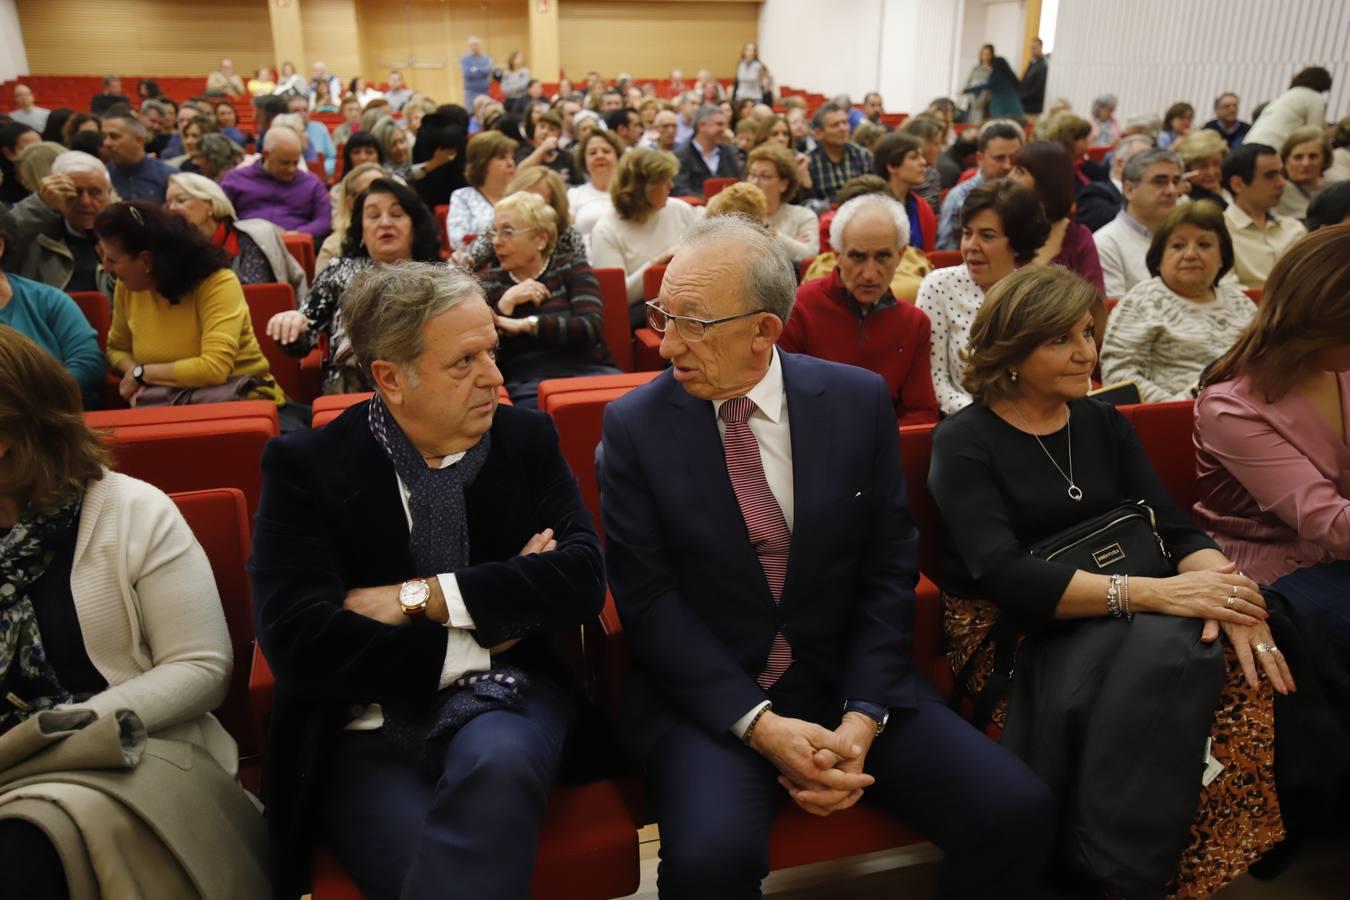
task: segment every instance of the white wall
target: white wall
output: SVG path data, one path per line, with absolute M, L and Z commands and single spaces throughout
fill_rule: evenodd
M 4 82 L 29 73 L 28 63 L 16 6 L 16 0 L 0 0 L 0 82 Z
M 1074 0 L 1059 4 L 1054 50 L 1049 67 L 1047 105 L 1056 97 L 1068 97 L 1076 110 L 1086 114 L 1095 95 L 1110 92 L 1119 96 L 1118 121 L 1139 113 L 1161 115 L 1171 103 L 1184 100 L 1196 106 L 1198 125 L 1212 116 L 1212 99 L 1230 89 L 1241 96 L 1241 117 L 1247 121 L 1256 103 L 1279 96 L 1295 72 L 1308 65 L 1324 65 L 1334 76 L 1327 116 L 1334 121 L 1350 112 L 1350 1 L 1337 0 L 1194 0 L 1181 4 L 1159 0 Z

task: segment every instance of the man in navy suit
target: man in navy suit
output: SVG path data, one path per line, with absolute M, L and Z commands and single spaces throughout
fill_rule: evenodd
M 366 897 L 528 897 L 538 830 L 578 704 L 570 669 L 554 651 L 554 638 L 599 614 L 605 582 L 598 539 L 548 417 L 496 404 L 502 377 L 494 362 L 498 339 L 492 313 L 471 276 L 438 266 L 407 262 L 366 272 L 345 293 L 341 311 L 357 358 L 377 392 L 318 431 L 292 434 L 270 442 L 263 458 L 263 488 L 250 563 L 257 635 L 277 679 L 264 784 L 278 897 L 297 897 L 305 888 L 312 836 L 322 836 Z
M 941 895 L 954 898 L 1017 897 L 1029 892 L 1052 844 L 1053 813 L 1049 791 L 1021 762 L 950 711 L 912 665 L 909 654 L 916 576 L 917 531 L 906 505 L 896 421 L 885 382 L 872 372 L 775 350 L 797 288 L 792 265 L 774 238 L 746 222 L 723 217 L 700 225 L 674 256 L 650 315 L 672 369 L 607 407 L 600 479 L 610 581 L 633 662 L 625 688 L 623 732 L 642 763 L 661 831 L 660 893 L 663 899 L 757 897 L 769 864 L 769 826 L 785 796 L 812 814 L 826 816 L 868 798 L 926 835 L 946 852 Z

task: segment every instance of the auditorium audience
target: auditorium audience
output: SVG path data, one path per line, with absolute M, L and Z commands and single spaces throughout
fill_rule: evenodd
M 376 179 L 387 177 L 385 169 L 377 163 L 362 163 L 348 171 L 334 189 L 335 199 L 333 206 L 332 231 L 324 241 L 317 254 L 315 264 L 316 273 L 322 272 L 328 263 L 342 256 L 342 248 L 351 219 L 353 205 L 362 192 Z
M 1091 230 L 1070 218 L 1074 201 L 1075 183 L 1071 159 L 1061 145 L 1047 141 L 1033 141 L 1018 149 L 1012 159 L 1014 166 L 1007 178 L 1035 191 L 1051 227 L 1045 242 L 1037 252 L 1034 262 L 1061 266 L 1077 274 L 1104 294 L 1103 272 Z
M 658 885 L 663 898 L 754 897 L 769 869 L 770 829 L 786 795 L 804 811 L 824 816 L 853 805 L 864 795 L 935 842 L 945 853 L 940 892 L 947 897 L 1021 896 L 1030 889 L 1052 842 L 1047 791 L 1020 763 L 947 710 L 908 658 L 911 596 L 917 569 L 915 528 L 905 503 L 896 422 L 888 389 L 877 374 L 774 349 L 792 307 L 796 282 L 782 247 L 750 223 L 719 217 L 702 223 L 673 259 L 650 316 L 676 377 L 657 379 L 615 400 L 606 409 L 600 473 L 609 579 L 633 662 L 625 677 L 622 741 L 640 762 L 661 833 Z M 941 767 L 953 777 L 922 776 Z
M 1205 200 L 1176 206 L 1153 234 L 1146 261 L 1149 277 L 1124 294 L 1110 315 L 1101 349 L 1101 368 L 1103 383 L 1133 382 L 1143 401 L 1151 403 L 1194 398 L 1204 369 L 1228 350 L 1256 313 L 1254 303 L 1234 285 L 1219 282 L 1232 267 L 1233 248 L 1219 208 Z
M 674 152 L 680 168 L 675 180 L 674 193 L 679 196 L 704 197 L 704 182 L 712 178 L 741 178 L 742 166 L 735 147 L 724 140 L 728 122 L 726 115 L 716 106 L 705 105 L 699 108 L 694 121 L 695 131 L 689 142 Z
M 299 117 L 306 140 L 304 153 L 307 162 L 317 161 L 322 155 L 326 176 L 332 179 L 337 161 L 337 151 L 326 126 L 319 122 L 310 119 L 308 101 L 301 96 L 293 96 L 288 99 L 288 109 L 291 114 Z
M 1281 149 L 1281 158 L 1284 164 L 1286 183 L 1279 204 L 1273 211 L 1278 215 L 1303 222 L 1306 217 L 1309 204 L 1322 192 L 1326 185 L 1326 173 L 1332 162 L 1332 149 L 1321 127 L 1308 126 L 1295 129 L 1286 139 Z
M 891 292 L 896 299 L 909 303 L 914 303 L 923 280 L 934 268 L 926 255 L 912 246 L 906 246 L 890 284 Z M 837 266 L 838 256 L 833 248 L 828 247 L 830 228 L 837 210 L 832 210 L 820 216 L 820 238 L 825 249 L 812 260 L 801 278 L 802 282 L 828 277 Z M 894 199 L 886 181 L 875 175 L 868 174 L 851 180 L 839 192 L 838 201 L 839 207 L 855 198 L 871 194 L 877 194 Z
M 226 58 L 221 60 L 219 67 L 206 78 L 206 94 L 223 94 L 230 97 L 240 97 L 246 94 L 245 86 L 241 77 L 235 72 L 232 60 Z M 265 91 L 250 92 L 251 96 Z
M 404 263 L 370 271 L 344 297 L 342 315 L 350 324 L 354 353 L 378 392 L 317 432 L 271 443 L 264 454 L 262 499 L 255 529 L 251 570 L 259 643 L 279 682 L 268 740 L 270 785 L 265 794 L 278 896 L 299 896 L 308 882 L 310 833 L 325 833 L 340 864 L 364 896 L 434 896 L 452 890 L 473 897 L 529 895 L 540 825 L 576 714 L 580 688 L 558 648 L 602 608 L 606 589 L 598 540 L 548 418 L 500 405 L 494 319 L 472 278 L 454 269 Z
M 468 185 L 457 190 L 450 196 L 447 226 L 451 247 L 457 251 L 490 227 L 493 219 L 493 207 L 504 196 L 506 185 L 515 176 L 516 166 L 513 156 L 518 144 L 500 132 L 487 131 L 481 133 L 468 145 L 465 172 Z
M 1089 177 L 1078 177 L 1075 204 L 1075 220 L 1086 226 L 1095 233 L 1115 219 L 1125 205 L 1123 172 L 1127 164 L 1135 155 L 1154 148 L 1154 139 L 1146 134 L 1132 134 L 1122 137 L 1112 152 L 1109 172 L 1106 179 L 1096 179 Z M 1076 172 L 1083 171 L 1075 159 Z M 1192 138 L 1189 134 L 1181 143 Z
M 990 290 L 1018 267 L 1031 263 L 1049 235 L 1050 224 L 1035 192 L 1005 178 L 980 185 L 969 193 L 960 211 L 960 250 L 964 261 L 960 265 L 935 270 L 924 279 L 915 303 L 927 315 L 932 323 L 931 368 L 936 397 L 943 415 L 952 415 L 969 404 L 972 399 L 963 382 L 964 359 L 973 323 Z
M 5 598 L 6 651 L 0 663 L 9 698 L 0 722 L 6 741 L 6 768 L 0 782 L 0 863 L 5 869 L 5 891 L 21 897 L 120 896 L 137 893 L 192 897 L 204 882 L 223 895 L 267 897 L 265 829 L 258 807 L 236 781 L 239 758 L 235 742 L 211 713 L 226 696 L 232 664 L 231 641 L 209 561 L 175 504 L 156 487 L 108 469 L 113 460 L 82 416 L 77 385 L 55 360 L 14 329 L 0 327 L 0 568 L 0 595 Z
M 104 270 L 93 229 L 95 217 L 112 201 L 113 191 L 106 167 L 96 158 L 80 151 L 70 151 L 57 157 L 52 166 L 52 175 L 41 182 L 39 191 L 13 207 L 12 211 L 20 235 L 18 243 L 28 248 L 25 258 L 16 270 L 19 275 L 67 291 L 101 291 L 111 298 L 114 285 L 112 275 Z
M 509 194 L 494 208 L 493 245 L 496 261 L 477 275 L 501 338 L 496 361 L 512 404 L 535 409 L 539 382 L 545 379 L 617 373 L 604 340 L 604 311 L 597 281 L 584 256 L 556 254 L 558 215 L 543 198 L 527 190 Z
M 113 75 L 105 75 L 102 80 L 103 91 L 91 98 L 90 112 L 100 117 L 118 106 L 130 106 L 130 98 L 122 93 L 122 85 L 120 77 Z
M 1103 94 L 1095 99 L 1091 107 L 1091 131 L 1089 138 L 1089 146 L 1110 146 L 1115 144 L 1121 136 L 1121 128 L 1114 115 L 1117 105 L 1117 98 L 1112 94 Z
M 1219 95 L 1214 102 L 1214 118 L 1204 124 L 1204 129 L 1213 131 L 1222 137 L 1230 150 L 1235 149 L 1241 145 L 1251 128 L 1251 124 L 1239 120 L 1239 95 L 1229 92 Z
M 249 311 L 238 277 L 230 270 L 224 253 L 184 218 L 145 201 L 114 203 L 97 216 L 94 226 L 108 271 L 118 279 L 107 347 L 108 366 L 120 377 L 119 395 L 132 406 L 171 405 L 264 398 L 277 404 L 286 428 L 308 424 L 291 419 L 284 394 L 276 383 L 252 329 Z
M 536 166 L 543 166 L 555 172 L 565 183 L 570 184 L 576 172 L 576 166 L 571 152 L 558 146 L 562 131 L 562 119 L 554 112 L 543 112 L 533 122 L 526 125 L 526 135 L 530 141 L 529 145 L 523 145 L 516 150 L 516 166 L 521 170 Z
M 464 102 L 468 107 L 473 108 L 478 97 L 488 94 L 490 81 L 494 70 L 493 59 L 482 52 L 481 39 L 472 35 L 467 42 L 467 53 L 460 58 L 460 66 L 463 77 Z
M 1223 161 L 1230 151 L 1228 145 L 1219 134 L 1210 129 L 1194 129 L 1182 139 L 1176 142 L 1172 148 L 1181 158 L 1184 166 L 1183 187 L 1185 194 L 1191 201 L 1207 200 L 1224 209 L 1228 206 L 1223 192 L 1222 177 Z
M 838 265 L 830 275 L 801 284 L 796 293 L 796 303 L 777 343 L 781 349 L 869 369 L 885 378 L 900 426 L 937 422 L 939 413 L 930 370 L 930 324 L 927 316 L 909 302 L 897 301 L 890 286 L 909 240 L 911 219 L 902 206 L 884 195 L 870 194 L 852 200 L 838 208 L 831 224 L 831 243 L 838 255 Z
M 918 189 L 927 179 L 929 165 L 925 154 L 927 147 L 916 137 L 903 131 L 883 137 L 874 151 L 874 173 L 887 181 L 891 193 L 905 210 L 910 226 L 906 234 L 906 243 L 922 251 L 935 249 L 936 242 L 937 220 L 932 207 L 916 193 Z
M 46 127 L 51 111 L 35 104 L 32 88 L 24 84 L 20 83 L 14 86 L 13 91 L 14 109 L 7 113 L 13 121 L 27 126 L 41 133 Z
M 963 205 L 967 197 L 982 184 L 1006 177 L 1012 168 L 1012 156 L 1022 145 L 1025 133 L 1021 127 L 1012 122 L 991 121 L 979 131 L 977 159 L 978 172 L 972 177 L 958 184 L 949 191 L 941 209 L 936 250 L 957 250 L 961 238 L 959 221 Z
M 589 244 L 591 234 L 598 222 L 613 209 L 610 191 L 623 149 L 617 140 L 608 131 L 597 130 L 578 142 L 576 156 L 586 176 L 586 182 L 568 189 L 568 201 L 576 227 Z
M 359 131 L 362 112 L 362 104 L 354 97 L 347 96 L 342 98 L 339 108 L 339 112 L 344 121 L 334 129 L 331 136 L 335 146 L 340 146 L 346 143 Z
M 38 131 L 27 125 L 15 122 L 0 125 L 0 205 L 7 206 L 23 200 L 31 192 L 18 176 L 15 163 L 19 153 L 27 147 L 42 142 Z
M 228 197 L 216 182 L 199 174 L 181 173 L 170 177 L 165 207 L 180 214 L 225 255 L 227 263 L 242 285 L 273 283 L 290 284 L 298 304 L 303 303 L 308 287 L 305 271 L 285 246 L 281 231 L 276 225 L 261 219 L 240 219 Z
M 821 106 L 812 117 L 811 124 L 818 145 L 809 153 L 808 169 L 815 198 L 830 203 L 834 202 L 841 187 L 852 178 L 869 173 L 872 168 L 872 153 L 849 142 L 849 118 L 847 109 L 831 102 Z
M 304 305 L 299 310 L 279 313 L 269 321 L 266 332 L 292 355 L 303 356 L 318 346 L 321 333 L 328 336 L 327 356 L 323 363 L 323 393 L 332 394 L 371 390 L 359 360 L 354 357 L 340 308 L 343 295 L 358 274 L 379 264 L 414 261 L 440 264 L 440 237 L 434 217 L 411 189 L 389 178 L 377 178 L 356 198 L 340 255 L 317 274 Z
M 765 198 L 765 221 L 784 248 L 794 265 L 819 254 L 819 222 L 816 215 L 809 207 L 796 205 L 793 202 L 801 188 L 800 171 L 790 151 L 776 142 L 762 144 L 749 152 L 745 179 L 762 191 Z
M 1126 204 L 1115 219 L 1095 232 L 1093 237 L 1100 262 L 1107 297 L 1120 298 L 1153 275 L 1146 261 L 1155 231 L 1176 205 L 1182 181 L 1183 169 L 1181 158 L 1174 151 L 1155 149 L 1135 154 L 1126 165 L 1121 176 Z
M 936 217 L 941 211 L 942 179 L 938 164 L 945 146 L 944 140 L 947 128 L 942 121 L 931 115 L 922 114 L 908 119 L 896 130 L 901 134 L 916 138 L 922 146 L 922 155 L 926 165 L 922 182 L 913 188 L 914 193 L 929 205 L 935 217 L 933 229 L 927 236 L 927 248 L 935 247 L 936 240 Z
M 271 68 L 264 66 L 257 69 L 254 74 L 245 84 L 246 90 L 250 97 L 274 93 L 277 86 L 275 73 Z
M 1190 133 L 1195 113 L 1194 107 L 1190 103 L 1179 102 L 1171 105 L 1163 116 L 1163 129 L 1158 136 L 1157 145 L 1160 149 L 1167 149 L 1172 148 L 1174 144 Z
M 163 202 L 169 176 L 174 174 L 174 168 L 146 154 L 145 145 L 148 136 L 145 126 L 133 115 L 115 113 L 104 117 L 102 124 L 103 148 L 106 153 L 112 185 L 122 200 L 147 200 L 157 203 Z
M 538 195 L 553 209 L 558 232 L 551 259 L 552 265 L 569 266 L 574 257 L 582 262 L 586 261 L 586 250 L 582 236 L 571 222 L 568 190 L 556 172 L 542 167 L 521 171 L 508 183 L 505 191 L 507 196 L 520 192 L 528 192 Z M 485 230 L 460 256 L 461 262 L 471 271 L 476 272 L 488 266 L 496 266 L 498 262 L 495 251 L 495 225 Z
M 677 150 L 678 124 L 678 114 L 671 110 L 662 109 L 655 115 L 650 133 L 638 144 L 645 149 L 655 149 L 673 153 Z
M 1007 60 L 1001 56 L 995 56 L 989 65 L 989 75 L 980 83 L 967 85 L 964 89 L 964 93 L 987 94 L 989 98 L 984 114 L 990 119 L 1005 118 L 1021 122 L 1026 117 L 1020 99 L 1020 82 Z
M 383 117 L 370 132 L 381 147 L 385 168 L 391 175 L 407 181 L 412 180 L 412 164 L 407 133 L 401 125 L 390 117 Z
M 261 157 L 256 164 L 234 168 L 221 179 L 220 184 L 241 218 L 266 220 L 287 231 L 303 232 L 320 241 L 329 233 L 331 221 L 330 202 L 322 181 L 302 166 L 302 139 L 289 129 L 277 128 L 268 131 L 264 139 Z
M 1075 834 L 1074 844 L 1053 865 L 1075 896 L 1211 896 L 1282 839 L 1273 768 L 1272 697 L 1291 694 L 1295 684 L 1273 636 L 1266 602 L 1254 580 L 1240 573 L 1167 494 L 1128 420 L 1111 406 L 1087 399 L 1095 356 L 1096 293 L 1074 274 L 1032 265 L 997 286 L 975 319 L 963 381 L 975 402 L 935 430 L 928 487 L 948 529 L 942 572 L 944 623 L 953 671 L 1004 728 L 1001 741 L 1051 785 L 1061 809 L 1060 827 Z M 1069 532 L 1140 499 L 1151 508 L 1150 525 L 1171 556 L 1150 567 L 1147 551 L 1090 570 L 1028 551 L 1046 542 L 1063 547 Z M 1137 788 L 1123 799 L 1117 778 L 1103 778 L 1093 765 L 1128 769 Z M 1198 776 L 1208 751 L 1220 766 L 1207 784 Z M 1147 753 L 1123 736 L 1149 732 Z M 1014 670 L 1000 670 L 1024 636 Z
M 1276 262 L 1292 244 L 1306 233 L 1304 226 L 1291 217 L 1278 216 L 1274 213 L 1286 188 L 1281 158 L 1275 149 L 1251 139 L 1250 134 L 1248 140 L 1224 160 L 1222 171 L 1224 186 L 1234 199 L 1224 211 L 1225 222 L 1234 246 L 1235 254 L 1234 270 L 1244 289 L 1261 289 Z
M 523 51 L 515 50 L 508 58 L 507 67 L 502 71 L 500 80 L 501 90 L 508 103 L 525 95 L 531 78 L 530 72 L 525 63 L 525 55 Z
M 1228 557 L 1258 582 L 1272 585 L 1325 632 L 1342 660 L 1350 660 L 1350 468 L 1344 463 L 1346 426 L 1350 415 L 1350 225 L 1322 229 L 1294 245 L 1273 269 L 1254 319 L 1228 353 L 1210 371 L 1196 405 L 1199 499 L 1194 512 Z
M 646 315 L 642 304 L 645 272 L 650 266 L 667 264 L 698 218 L 698 213 L 684 201 L 671 197 L 673 181 L 680 165 L 673 155 L 661 151 L 634 149 L 624 154 L 611 181 L 610 194 L 613 208 L 603 213 L 591 232 L 590 259 L 595 268 L 619 268 L 625 271 L 631 323 L 635 328 L 645 321 Z
M 215 133 L 216 129 L 213 121 L 202 115 L 197 115 L 184 125 L 180 133 L 183 153 L 179 156 L 164 160 L 165 164 L 178 171 L 191 173 L 197 171 L 191 159 L 197 155 L 201 140 L 207 133 Z
M 86 408 L 95 407 L 104 378 L 106 363 L 97 342 L 97 335 L 76 303 L 62 290 L 13 274 L 21 259 L 23 249 L 19 243 L 19 230 L 10 212 L 0 206 L 0 323 L 21 332 L 57 360 L 78 383 Z
M 1274 100 L 1267 104 L 1245 137 L 1244 143 L 1279 148 L 1297 128 L 1312 126 L 1322 129 L 1326 124 L 1327 101 L 1326 95 L 1332 88 L 1332 78 L 1327 69 L 1316 66 L 1303 69 L 1291 78 L 1290 88 Z
M 402 75 L 399 70 L 390 70 L 388 77 L 388 89 L 384 95 L 395 112 L 401 112 L 414 93 L 404 85 Z

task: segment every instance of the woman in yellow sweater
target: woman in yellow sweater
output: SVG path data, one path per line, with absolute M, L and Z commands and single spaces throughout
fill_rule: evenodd
M 292 418 L 303 419 L 303 412 L 289 403 L 274 379 L 253 330 L 242 287 L 219 250 L 182 218 L 146 201 L 113 204 L 98 215 L 93 226 L 102 250 L 106 270 L 117 277 L 107 352 L 109 366 L 122 377 L 119 392 L 133 406 L 268 398 L 280 407 L 285 431 Z

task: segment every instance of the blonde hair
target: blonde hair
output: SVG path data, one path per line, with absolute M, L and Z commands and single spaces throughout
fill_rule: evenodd
M 1228 155 L 1229 149 L 1227 142 L 1215 131 L 1205 128 L 1192 129 L 1184 138 L 1174 144 L 1173 148 L 1181 157 L 1185 165 L 1189 167 L 1195 162 L 1217 154 L 1223 157 Z
M 1320 126 L 1310 125 L 1295 129 L 1286 139 L 1280 149 L 1281 161 L 1287 164 L 1289 157 L 1297 146 L 1306 143 L 1317 143 L 1321 147 L 1322 157 L 1322 173 L 1331 167 L 1333 151 L 1330 142 L 1326 139 L 1324 131 Z
M 500 132 L 490 130 L 480 132 L 469 141 L 467 149 L 465 174 L 470 185 L 480 187 L 484 184 L 491 161 L 496 158 L 514 153 L 519 143 Z
M 331 221 L 332 233 L 344 235 L 351 222 L 352 208 L 359 193 L 350 189 L 363 174 L 377 172 L 379 177 L 398 180 L 388 174 L 380 163 L 368 162 L 357 165 L 346 172 L 337 187 L 336 202 L 333 206 Z
M 522 191 L 529 191 L 542 182 L 547 184 L 550 196 L 544 199 L 557 215 L 558 228 L 564 228 L 571 220 L 570 210 L 567 194 L 567 187 L 558 173 L 544 166 L 534 166 L 518 173 L 508 184 L 505 191 L 507 195 Z
M 743 215 L 762 223 L 767 217 L 767 200 L 763 192 L 758 186 L 745 182 L 738 182 L 725 188 L 707 202 L 707 218 L 730 215 Z
M 963 389 L 978 403 L 984 404 L 1013 394 L 1013 383 L 1009 372 L 1046 341 L 1068 332 L 1085 314 L 1092 313 L 1098 325 L 1102 324 L 1104 309 L 1095 288 L 1079 276 L 1061 267 L 1032 264 L 1019 269 L 1002 279 L 990 290 L 973 323 L 968 348 L 964 353 Z
M 546 258 L 552 254 L 557 242 L 559 223 L 557 213 L 543 198 L 533 192 L 521 190 L 508 195 L 496 204 L 494 211 L 494 218 L 504 212 L 513 212 L 519 215 L 535 234 L 544 233 L 548 238 L 542 254 Z
M 197 173 L 179 173 L 169 177 L 169 183 L 177 186 L 190 197 L 209 203 L 211 216 L 214 221 L 237 220 L 237 213 L 232 203 L 218 183 Z
M 642 223 L 655 211 L 646 197 L 646 188 L 649 184 L 672 180 L 679 172 L 679 162 L 673 154 L 662 150 L 635 148 L 622 155 L 620 159 L 610 186 L 611 199 L 615 210 L 621 218 Z
M 52 165 L 57 157 L 68 150 L 61 143 L 42 141 L 25 147 L 16 157 L 14 165 L 17 175 L 24 186 L 33 193 L 37 193 L 41 180 L 51 174 Z

